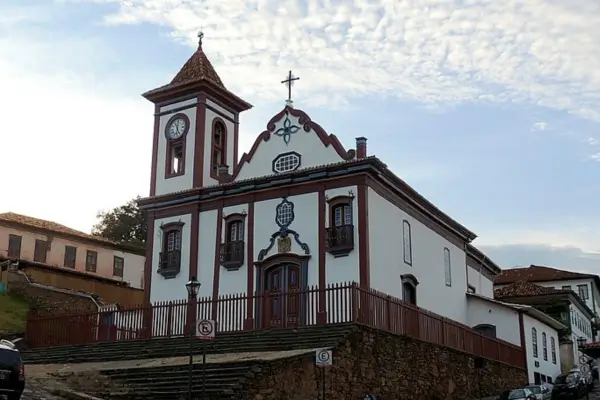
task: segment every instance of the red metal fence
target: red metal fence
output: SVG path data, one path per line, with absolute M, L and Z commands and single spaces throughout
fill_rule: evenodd
M 249 296 L 244 294 L 220 296 L 215 303 L 209 298 L 202 298 L 192 302 L 186 300 L 157 303 L 150 307 L 139 306 L 115 308 L 92 314 L 54 316 L 41 316 L 32 312 L 28 315 L 26 338 L 30 347 L 35 348 L 96 342 L 145 338 L 181 336 L 189 332 L 189 316 L 196 314 L 197 319 L 209 318 L 217 321 L 217 332 L 225 332 L 354 322 L 390 332 L 415 338 L 523 368 L 525 367 L 525 357 L 522 348 L 501 340 L 484 336 L 467 326 L 374 290 L 360 289 L 355 283 L 330 285 L 324 289 L 313 287 L 304 290 L 285 293 L 268 293 Z

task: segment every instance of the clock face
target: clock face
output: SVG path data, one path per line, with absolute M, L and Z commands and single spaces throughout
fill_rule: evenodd
M 187 121 L 183 118 L 177 118 L 172 121 L 167 128 L 167 134 L 170 139 L 178 139 L 182 137 L 186 132 L 187 126 Z

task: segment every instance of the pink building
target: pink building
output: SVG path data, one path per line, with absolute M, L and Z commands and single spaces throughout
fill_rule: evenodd
M 128 283 L 131 287 L 144 289 L 144 265 L 145 261 L 144 250 L 134 246 L 118 243 L 107 239 L 82 232 L 57 223 L 8 212 L 0 214 L 0 259 L 17 259 L 25 262 L 44 265 L 62 269 L 67 269 Z

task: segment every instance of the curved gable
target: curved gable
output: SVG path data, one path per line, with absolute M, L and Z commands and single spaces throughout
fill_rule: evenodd
M 248 153 L 243 154 L 233 174 L 233 180 L 245 179 L 273 174 L 291 172 L 298 169 L 334 163 L 355 158 L 355 151 L 345 149 L 336 136 L 327 134 L 323 128 L 302 111 L 286 106 L 283 110 L 274 116 L 267 124 L 267 129 L 259 135 Z

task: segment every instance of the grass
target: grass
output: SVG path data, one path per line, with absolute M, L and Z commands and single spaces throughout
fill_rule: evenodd
M 8 294 L 0 295 L 0 333 L 8 334 L 25 332 L 25 329 L 27 312 L 29 307 L 27 302 L 20 298 Z

